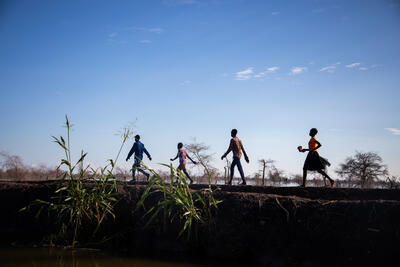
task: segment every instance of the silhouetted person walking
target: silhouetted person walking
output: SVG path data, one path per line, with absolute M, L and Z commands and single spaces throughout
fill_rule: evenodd
M 237 135 L 237 131 L 236 129 L 232 129 L 231 133 L 232 139 L 230 140 L 230 144 L 228 149 L 225 154 L 221 157 L 222 161 L 232 150 L 233 154 L 233 158 L 232 163 L 230 169 L 230 179 L 228 183 L 230 186 L 232 183 L 232 181 L 234 173 L 234 167 L 237 166 L 240 174 L 241 176 L 242 181 L 241 185 L 246 185 L 246 182 L 244 174 L 240 160 L 242 154 L 242 150 L 246 161 L 249 164 L 249 160 L 241 141 L 236 135 Z
M 326 166 L 330 166 L 330 163 L 324 158 L 319 156 L 317 151 L 322 145 L 316 140 L 315 136 L 318 132 L 317 128 L 312 128 L 309 133 L 311 138 L 308 143 L 308 149 L 303 149 L 300 145 L 297 149 L 301 152 L 309 151 L 304 164 L 303 169 L 303 182 L 302 187 L 305 187 L 307 175 L 307 171 L 316 171 L 321 174 L 325 177 L 330 181 L 332 188 L 335 185 L 334 180 L 329 177 L 324 170 L 325 170 Z
M 143 158 L 143 152 L 146 154 L 150 161 L 152 160 L 152 159 L 149 153 L 144 146 L 144 144 L 139 141 L 141 136 L 137 135 L 135 137 L 135 142 L 132 147 L 128 154 L 126 161 L 128 161 L 132 155 L 133 154 L 135 155 L 135 159 L 134 163 L 132 167 L 132 180 L 128 181 L 131 183 L 137 182 L 136 181 L 135 175 L 136 169 L 147 177 L 147 181 L 148 180 L 150 175 L 139 167 Z
M 183 145 L 182 143 L 178 143 L 177 148 L 178 148 L 178 152 L 175 158 L 172 159 L 172 158 L 169 160 L 173 161 L 179 157 L 179 164 L 178 169 L 182 171 L 190 181 L 190 184 L 194 183 L 193 182 L 193 181 L 187 172 L 186 167 L 186 158 L 190 159 L 191 160 L 193 164 L 197 164 L 197 162 L 193 161 L 188 154 L 184 148 L 183 150 Z

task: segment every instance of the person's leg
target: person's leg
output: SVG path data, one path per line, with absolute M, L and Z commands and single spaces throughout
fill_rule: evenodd
M 186 167 L 184 164 L 181 169 L 189 180 L 190 180 L 190 184 L 194 183 L 193 182 L 193 181 L 189 175 L 186 169 Z
M 145 175 L 147 179 L 148 182 L 149 179 L 149 175 L 150 177 L 149 173 L 148 173 L 142 169 L 140 168 L 138 168 L 138 171 Z
M 230 179 L 228 183 L 228 185 L 231 185 L 232 183 L 233 178 L 234 174 L 234 168 L 237 163 L 236 160 L 236 158 L 233 158 L 230 169 Z
M 134 166 L 133 164 L 133 169 L 132 171 L 134 175 L 137 169 L 138 172 L 140 172 L 146 176 L 148 181 L 149 177 L 149 174 L 142 169 L 141 168 L 141 160 L 140 160 L 136 158 L 135 161 Z M 136 181 L 136 179 L 134 176 L 133 181 Z
M 178 168 L 177 169 L 184 173 L 183 171 L 183 167 L 182 164 L 179 164 Z M 179 178 L 178 176 L 175 182 L 177 183 Z
M 318 170 L 317 172 L 321 174 L 329 180 L 331 184 L 331 187 L 334 187 L 335 184 L 333 179 L 331 179 L 327 173 L 323 170 Z
M 135 171 L 136 173 L 135 165 L 132 165 L 132 177 L 131 181 L 135 181 Z
M 241 176 L 243 186 L 244 184 L 245 186 L 246 182 L 242 166 L 239 158 L 237 161 L 237 166 L 240 174 Z
M 305 187 L 306 183 L 307 173 L 307 169 L 303 169 L 303 184 L 300 186 Z
M 135 178 L 136 173 L 136 169 L 140 166 L 140 161 L 139 161 L 136 159 L 135 158 L 134 164 L 132 166 L 132 180 L 130 181 L 135 182 L 136 180 L 136 176 Z

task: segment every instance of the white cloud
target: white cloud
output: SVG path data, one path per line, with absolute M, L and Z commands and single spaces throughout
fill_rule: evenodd
M 393 134 L 396 135 L 400 135 L 400 129 L 394 128 L 384 128 Z
M 259 78 L 264 77 L 267 75 L 265 74 L 272 73 L 276 73 L 276 71 L 280 69 L 278 66 L 271 66 L 273 67 L 268 67 L 266 71 L 258 73 L 259 74 L 254 75 L 254 78 Z
M 347 68 L 353 68 L 358 66 L 362 63 L 356 63 L 358 62 L 354 63 L 344 66 Z
M 119 34 L 116 32 L 112 32 L 114 33 L 110 33 L 108 36 L 109 38 L 113 38 L 117 36 Z
M 342 63 L 339 62 L 335 63 L 336 64 L 326 66 L 320 69 L 319 71 L 322 72 L 327 71 L 325 72 L 333 73 L 336 68 L 336 66 L 341 64 Z
M 265 72 L 261 72 L 259 73 L 255 75 L 254 74 L 254 78 L 261 78 L 265 76 L 267 74 Z
M 274 66 L 267 68 L 267 72 L 270 73 L 274 73 L 278 70 L 281 69 L 277 66 Z
M 153 42 L 150 40 L 140 40 L 139 43 L 145 44 Z
M 253 74 L 253 69 L 254 68 L 251 67 L 247 68 L 247 69 L 236 73 L 236 78 L 234 79 L 239 80 L 247 80 L 251 78 L 251 74 Z
M 281 13 L 279 11 L 275 11 L 270 14 L 274 16 L 276 15 L 279 15 Z
M 291 72 L 292 75 L 297 75 L 305 72 L 309 69 L 306 67 L 292 67 Z
M 360 67 L 359 70 L 366 71 L 364 70 L 368 70 L 368 68 L 364 67 Z
M 319 71 L 322 72 L 326 71 L 330 73 L 333 73 L 336 68 L 336 66 L 332 65 L 331 66 L 327 66 L 320 69 Z

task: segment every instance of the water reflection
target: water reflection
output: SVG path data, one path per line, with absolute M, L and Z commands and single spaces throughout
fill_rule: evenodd
M 11 267 L 18 266 L 23 267 L 27 266 L 34 267 L 38 266 L 43 267 L 51 266 L 52 267 L 85 267 L 89 266 L 114 267 L 122 267 L 129 266 L 140 267 L 144 266 L 149 267 L 170 267 L 174 266 L 178 267 L 182 266 L 201 266 L 192 264 L 184 263 L 170 262 L 155 260 L 124 257 L 110 255 L 101 251 L 87 250 L 74 250 L 52 249 L 37 248 L 35 249 L 20 249 L 15 248 L 11 249 L 0 249 L 0 266 Z

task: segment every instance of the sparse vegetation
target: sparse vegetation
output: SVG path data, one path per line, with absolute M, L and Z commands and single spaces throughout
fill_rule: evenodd
M 214 195 L 215 191 L 210 184 L 207 188 L 192 192 L 187 182 L 184 174 L 179 170 L 172 167 L 172 165 L 166 165 L 170 170 L 169 183 L 164 183 L 164 179 L 159 174 L 143 165 L 146 168 L 150 171 L 153 175 L 145 189 L 137 205 L 137 209 L 143 208 L 147 211 L 143 217 L 147 220 L 146 226 L 151 225 L 156 219 L 160 220 L 164 227 L 176 221 L 182 226 L 178 236 L 186 235 L 187 240 L 191 238 L 193 233 L 197 238 L 198 228 L 201 225 L 205 226 L 210 225 L 213 217 L 213 212 L 218 208 L 218 204 L 222 201 L 216 199 Z M 150 196 L 157 193 L 161 195 L 157 203 L 149 208 L 146 208 L 145 203 Z
M 382 164 L 382 159 L 377 153 L 371 152 L 367 152 L 365 153 L 357 151 L 354 156 L 347 158 L 344 163 L 340 164 L 339 169 L 335 172 L 340 176 L 346 178 L 350 182 L 355 181 L 362 188 L 370 187 L 373 182 L 388 175 L 388 171 L 386 165 Z
M 65 153 L 65 158 L 62 159 L 58 169 L 66 168 L 50 201 L 38 199 L 34 201 L 27 207 L 22 210 L 27 209 L 33 206 L 38 207 L 38 215 L 45 209 L 51 217 L 55 218 L 60 230 L 56 238 L 57 243 L 68 244 L 74 247 L 81 241 L 81 235 L 83 234 L 90 239 L 94 238 L 96 234 L 105 221 L 111 217 L 115 218 L 113 207 L 117 201 L 116 196 L 117 187 L 118 183 L 113 171 L 123 146 L 131 133 L 128 129 L 124 132 L 122 144 L 115 159 L 109 159 L 107 165 L 103 168 L 96 170 L 90 167 L 90 165 L 84 166 L 84 160 L 87 154 L 82 151 L 79 159 L 74 164 L 71 157 L 70 140 L 70 135 L 71 125 L 66 115 L 67 140 L 60 136 L 59 138 L 53 137 L 54 141 L 62 148 Z M 89 187 L 84 185 L 84 181 L 91 181 L 93 185 Z

